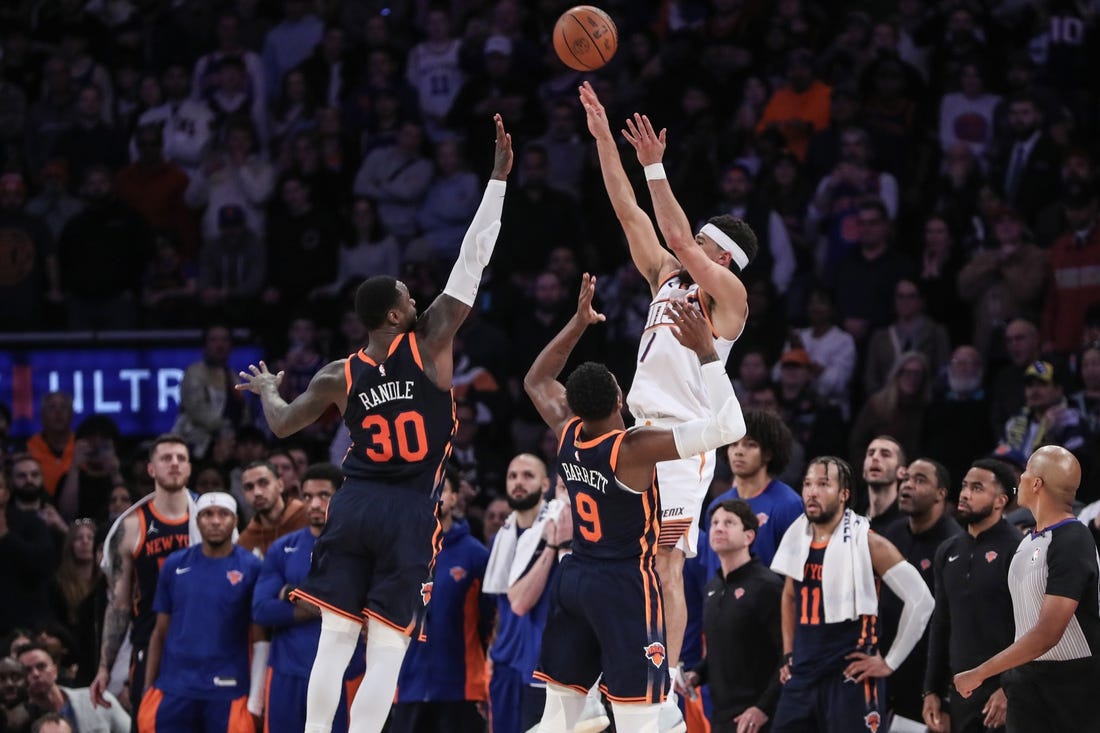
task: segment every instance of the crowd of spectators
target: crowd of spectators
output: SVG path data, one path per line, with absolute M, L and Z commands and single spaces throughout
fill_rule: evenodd
M 605 68 L 587 75 L 567 69 L 553 54 L 549 31 L 571 1 L 465 0 L 384 3 L 373 0 L 15 0 L 0 6 L 0 331 L 202 328 L 204 359 L 186 368 L 176 429 L 192 448 L 194 490 L 233 492 L 245 523 L 254 511 L 241 481 L 242 467 L 268 456 L 290 496 L 310 461 L 342 458 L 348 440 L 335 411 L 287 444 L 272 441 L 257 405 L 234 390 L 233 329 L 250 329 L 294 398 L 324 363 L 361 347 L 367 333 L 349 305 L 349 292 L 367 275 L 399 275 L 421 307 L 439 292 L 489 170 L 492 113 L 501 112 L 516 148 L 516 172 L 506 198 L 498 246 L 476 307 L 456 339 L 455 381 L 460 421 L 453 454 L 464 479 L 459 502 L 488 534 L 502 521 L 503 474 L 509 457 L 526 450 L 553 461 L 555 444 L 520 388 L 521 375 L 572 312 L 581 271 L 601 274 L 597 303 L 608 322 L 584 338 L 573 358 L 607 362 L 627 389 L 650 299 L 608 203 L 575 90 L 590 79 L 614 122 L 640 110 L 669 132 L 665 163 L 672 186 L 692 222 L 726 212 L 748 220 L 761 242 L 760 258 L 745 272 L 750 318 L 727 366 L 743 405 L 780 416 L 793 433 L 788 481 L 796 486 L 808 459 L 829 452 L 861 463 L 874 436 L 892 434 L 907 455 L 940 459 L 957 482 L 975 458 L 995 453 L 1020 468 L 1037 447 L 1056 442 L 1074 451 L 1086 469 L 1078 499 L 1100 500 L 1100 187 L 1100 101 L 1091 77 L 1100 53 L 1096 3 L 1075 1 L 883 0 L 869 4 L 809 0 L 604 0 L 620 32 L 618 54 Z M 23 448 L 5 435 L 10 413 L 0 410 L 7 526 L 40 552 L 26 572 L 41 580 L 18 610 L 0 602 L 0 634 L 48 617 L 33 642 L 69 650 L 59 678 L 85 685 L 94 671 L 94 633 L 104 594 L 79 517 L 103 525 L 151 488 L 143 452 L 102 416 L 74 422 L 71 398 L 52 393 L 40 405 L 41 432 L 25 445 L 33 461 L 11 461 Z M 623 144 L 627 170 L 644 194 L 641 171 Z M 729 467 L 717 472 L 716 494 L 730 487 Z

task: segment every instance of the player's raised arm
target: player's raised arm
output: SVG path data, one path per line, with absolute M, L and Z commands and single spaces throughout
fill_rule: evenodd
M 524 378 L 524 388 L 540 415 L 551 429 L 559 436 L 567 421 L 573 416 L 567 404 L 565 387 L 557 378 L 579 340 L 589 325 L 606 320 L 605 316 L 597 312 L 592 305 L 596 281 L 596 277 L 585 273 L 582 278 L 577 311 L 565 326 L 538 355 Z
M 513 161 L 511 137 L 505 130 L 501 116 L 497 113 L 494 117 L 496 132 L 493 171 L 480 204 L 463 239 L 458 256 L 443 292 L 424 313 L 417 323 L 416 330 L 422 347 L 435 366 L 434 382 L 440 387 L 446 389 L 452 387 L 453 365 L 453 339 L 474 303 L 484 268 L 488 265 L 498 236 L 507 180 Z
M 637 269 L 646 279 L 654 293 L 662 280 L 669 274 L 679 268 L 679 262 L 661 246 L 650 218 L 638 205 L 634 191 L 623 167 L 618 148 L 609 127 L 605 111 L 590 83 L 586 81 L 579 88 L 580 100 L 586 112 L 589 131 L 595 139 L 604 183 L 614 210 L 626 236 L 631 256 Z
M 291 435 L 315 422 L 331 404 L 335 404 L 342 414 L 346 408 L 347 386 L 345 371 L 346 358 L 326 364 L 314 375 L 306 391 L 287 404 L 277 390 L 285 374 L 281 371 L 272 375 L 264 361 L 260 361 L 258 366 L 250 365 L 247 371 L 238 372 L 242 382 L 234 387 L 240 391 L 249 391 L 260 396 L 265 418 L 272 432 L 280 438 Z
M 710 237 L 725 253 L 720 262 L 708 256 L 692 231 L 690 223 L 671 190 L 661 161 L 666 147 L 666 129 L 656 134 L 648 117 L 636 113 L 633 120 L 628 119 L 623 134 L 636 150 L 639 161 L 644 167 L 658 225 L 662 235 L 676 257 L 703 291 L 714 301 L 712 319 L 720 335 L 728 339 L 735 339 L 740 333 L 747 315 L 747 292 L 742 282 L 727 266 L 731 260 L 742 269 L 749 263 L 749 256 L 724 233 L 709 225 L 700 233 Z
M 622 442 L 618 474 L 626 485 L 637 488 L 651 480 L 654 464 L 664 461 L 684 458 L 715 449 L 736 441 L 746 434 L 746 426 L 742 410 L 735 396 L 731 382 L 717 354 L 708 322 L 695 306 L 683 300 L 669 301 L 669 315 L 674 325 L 674 334 L 679 342 L 696 353 L 700 361 L 703 380 L 713 411 L 708 418 L 684 423 L 672 429 L 640 428 L 630 431 Z

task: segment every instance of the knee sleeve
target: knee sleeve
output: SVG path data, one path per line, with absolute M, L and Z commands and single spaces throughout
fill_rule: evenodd
M 343 686 L 343 676 L 357 644 L 362 627 L 359 623 L 327 610 L 322 610 L 321 630 L 316 655 L 311 672 L 307 692 L 307 711 L 305 733 L 326 733 L 331 730 Z
M 539 733 L 571 733 L 582 715 L 586 701 L 586 696 L 566 687 L 548 682 L 546 690 L 546 700 L 543 714 L 539 726 Z
M 612 702 L 612 709 L 616 725 L 616 730 L 620 733 L 658 733 L 659 724 L 660 704 L 631 704 Z

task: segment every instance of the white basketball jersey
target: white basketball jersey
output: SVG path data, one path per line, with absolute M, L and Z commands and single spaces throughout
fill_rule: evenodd
M 464 81 L 464 76 L 459 64 L 459 53 L 462 41 L 454 40 L 443 50 L 438 52 L 431 49 L 426 41 L 418 45 L 410 52 L 407 74 L 408 80 L 417 90 L 421 112 L 436 117 L 441 117 L 447 114 Z
M 681 345 L 671 331 L 672 321 L 666 313 L 670 300 L 685 299 L 694 304 L 710 320 L 705 304 L 700 302 L 698 283 L 687 284 L 678 272 L 665 280 L 658 289 L 651 303 L 645 328 L 640 339 L 636 372 L 628 398 L 628 406 L 637 421 L 642 422 L 648 420 L 655 424 L 677 423 L 709 416 L 711 408 L 703 382 L 698 357 L 693 351 Z M 720 360 L 724 365 L 735 341 L 715 336 L 715 347 Z

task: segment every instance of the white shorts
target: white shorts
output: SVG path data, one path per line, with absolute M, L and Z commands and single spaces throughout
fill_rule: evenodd
M 715 463 L 715 452 L 712 451 L 687 458 L 656 464 L 658 487 L 662 514 L 657 546 L 664 548 L 674 547 L 681 550 L 687 558 L 696 557 L 700 515 L 713 478 Z

